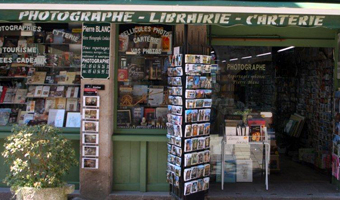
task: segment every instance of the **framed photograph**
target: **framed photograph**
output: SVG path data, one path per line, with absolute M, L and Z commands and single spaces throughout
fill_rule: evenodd
M 93 157 L 98 157 L 99 155 L 99 146 L 83 146 L 82 156 Z
M 87 169 L 98 169 L 98 158 L 82 158 L 82 168 Z
M 98 132 L 99 130 L 99 122 L 95 121 L 83 121 L 82 124 L 82 131 L 85 132 Z
M 97 120 L 99 120 L 99 109 L 85 109 L 87 108 L 83 109 L 83 112 L 82 119 Z
M 131 111 L 129 110 L 118 110 L 117 115 L 117 124 L 120 125 L 127 125 L 131 124 Z
M 66 125 L 66 127 L 71 127 L 80 128 L 81 124 L 81 117 L 80 112 L 67 112 Z
M 100 97 L 98 96 L 83 96 L 83 106 L 86 107 L 99 107 L 100 105 Z
M 84 144 L 99 144 L 99 134 L 91 133 L 83 133 L 82 142 Z

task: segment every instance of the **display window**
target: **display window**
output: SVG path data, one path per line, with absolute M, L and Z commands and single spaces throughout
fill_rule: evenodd
M 25 124 L 31 125 L 40 124 L 47 124 L 58 127 L 80 127 L 80 115 L 79 96 L 80 86 L 81 40 L 82 24 L 66 23 L 61 24 L 53 23 L 23 23 L 11 24 L 7 23 L 0 26 L 4 27 L 0 33 L 0 47 L 1 51 L 0 64 L 0 125 Z
M 172 26 L 150 25 L 119 25 L 119 57 L 117 73 L 118 97 L 116 98 L 117 112 L 116 118 L 118 129 L 166 129 L 168 99 L 167 80 L 167 69 L 170 64 L 169 60 L 169 56 L 172 52 Z

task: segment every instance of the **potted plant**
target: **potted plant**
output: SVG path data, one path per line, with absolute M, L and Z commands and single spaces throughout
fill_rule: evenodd
M 75 152 L 71 145 L 70 141 L 60 135 L 58 129 L 48 125 L 22 126 L 15 125 L 12 130 L 13 134 L 7 137 L 4 145 L 5 149 L 2 153 L 6 163 L 10 165 L 10 172 L 6 177 L 4 182 L 11 187 L 18 200 L 39 200 L 44 199 L 63 200 L 67 200 L 67 194 L 74 192 L 74 185 L 67 185 L 63 180 L 63 176 L 72 166 L 77 165 L 78 161 L 75 157 Z

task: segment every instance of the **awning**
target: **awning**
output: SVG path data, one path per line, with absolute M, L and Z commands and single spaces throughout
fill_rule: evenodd
M 16 0 L 12 1 L 3 1 L 0 5 L 0 21 L 23 22 L 99 22 L 122 23 L 143 23 L 166 24 L 214 24 L 226 26 L 239 25 L 257 26 L 262 25 L 273 26 L 324 27 L 336 29 L 340 27 L 340 4 L 330 3 L 268 2 L 230 1 L 171 1 L 143 0 L 134 1 L 118 0 L 88 1 L 44 0 Z

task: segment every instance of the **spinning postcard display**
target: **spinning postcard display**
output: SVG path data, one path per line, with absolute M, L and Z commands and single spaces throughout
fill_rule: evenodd
M 168 68 L 169 101 L 168 112 L 167 134 L 168 140 L 168 155 L 167 180 L 170 184 L 171 194 L 178 199 L 195 199 L 199 196 L 204 198 L 204 194 L 209 189 L 210 163 L 210 117 L 212 101 L 211 96 L 212 92 L 211 67 L 211 57 L 204 55 L 185 55 L 185 68 L 182 67 L 183 56 L 180 54 L 175 54 L 171 56 L 171 68 Z

